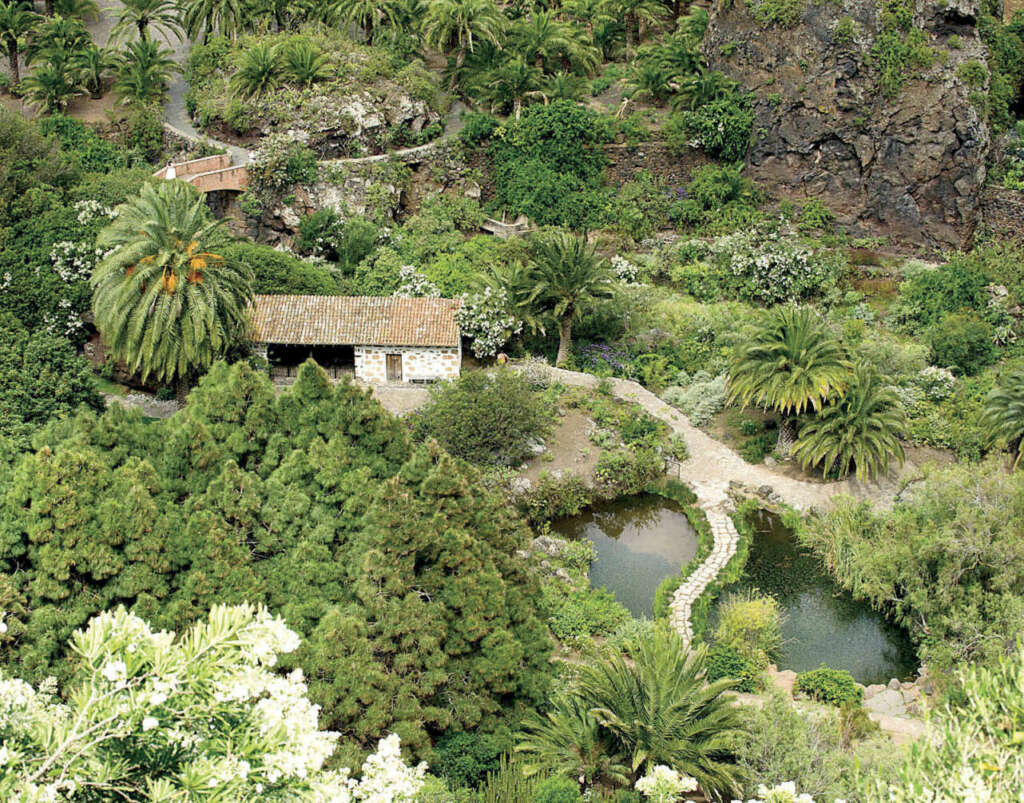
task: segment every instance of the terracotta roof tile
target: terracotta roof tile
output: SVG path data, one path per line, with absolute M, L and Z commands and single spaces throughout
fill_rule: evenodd
M 461 336 L 453 313 L 460 303 L 458 299 L 284 295 L 256 295 L 253 302 L 252 312 L 255 342 L 300 345 L 379 345 L 457 347 Z

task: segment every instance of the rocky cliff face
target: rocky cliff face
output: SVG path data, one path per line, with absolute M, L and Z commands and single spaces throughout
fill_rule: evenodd
M 808 3 L 799 23 L 792 28 L 765 27 L 752 17 L 742 0 L 734 0 L 730 8 L 714 12 L 704 46 L 710 66 L 725 73 L 756 94 L 754 136 L 748 159 L 748 173 L 775 196 L 796 200 L 818 198 L 836 213 L 840 224 L 854 235 L 888 235 L 895 240 L 939 248 L 963 245 L 971 236 L 979 219 L 979 201 L 990 144 L 988 127 L 975 104 L 988 85 L 969 86 L 958 75 L 959 65 L 974 61 L 985 63 L 984 47 L 976 33 L 977 0 L 917 1 L 913 22 L 936 55 L 932 66 L 917 71 L 890 101 L 882 95 L 871 50 L 883 27 L 875 0 Z

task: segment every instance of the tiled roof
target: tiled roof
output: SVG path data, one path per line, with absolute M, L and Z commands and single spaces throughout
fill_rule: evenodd
M 460 303 L 458 299 L 287 295 L 256 295 L 253 302 L 254 341 L 266 343 L 302 345 L 376 345 L 457 347 L 461 336 L 453 313 Z

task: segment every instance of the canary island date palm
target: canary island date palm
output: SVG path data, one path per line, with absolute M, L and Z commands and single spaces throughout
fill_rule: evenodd
M 282 70 L 285 80 L 308 87 L 316 82 L 330 78 L 332 73 L 329 58 L 312 42 L 302 39 L 296 39 L 289 42 L 281 48 L 280 55 Z
M 180 18 L 180 10 L 178 0 L 121 0 L 120 6 L 108 10 L 115 12 L 117 20 L 111 31 L 113 37 L 117 38 L 136 31 L 140 40 L 148 40 L 150 27 L 181 38 L 183 33 Z
M 221 222 L 213 220 L 202 196 L 187 183 L 171 180 L 145 185 L 139 194 L 119 207 L 117 216 L 98 236 L 97 247 L 109 252 L 95 267 L 91 282 L 93 290 L 92 306 L 97 328 L 114 357 L 124 361 L 130 369 L 164 382 L 184 382 L 188 377 L 206 370 L 212 362 L 244 337 L 247 329 L 247 307 L 252 295 L 252 273 L 250 267 L 224 258 L 222 249 L 230 241 Z
M 423 18 L 422 29 L 425 46 L 456 52 L 456 64 L 461 66 L 465 60 L 467 53 L 472 53 L 478 41 L 489 41 L 499 45 L 508 20 L 492 0 L 428 0 Z
M 997 386 L 987 397 L 984 405 L 980 423 L 986 436 L 991 444 L 1004 446 L 1016 453 L 1014 464 L 1015 469 L 1019 465 L 1024 454 L 1024 370 L 1017 370 L 1001 378 Z
M 571 345 L 572 327 L 577 316 L 584 312 L 598 300 L 610 296 L 613 273 L 609 262 L 587 243 L 586 238 L 563 234 L 539 240 L 534 247 L 535 279 L 532 301 L 542 309 L 550 312 L 559 323 L 559 342 L 556 364 L 563 364 L 568 358 Z
M 70 60 L 70 66 L 79 82 L 83 85 L 93 99 L 98 99 L 103 95 L 104 83 L 108 73 L 119 65 L 119 60 L 112 51 L 90 44 L 85 48 L 75 53 Z
M 846 392 L 821 410 L 819 414 L 802 428 L 792 453 L 805 469 L 811 466 L 821 466 L 826 476 L 836 475 L 843 479 L 854 469 L 859 480 L 886 474 L 893 460 L 903 463 L 906 455 L 899 439 L 906 431 L 906 420 L 900 401 L 895 392 L 870 365 L 857 364 Z
M 589 711 L 586 702 L 578 695 L 570 692 L 558 695 L 553 701 L 550 709 L 544 713 L 530 712 L 522 723 L 515 751 L 522 756 L 523 773 L 528 777 L 541 773 L 567 776 L 584 782 L 588 786 L 599 785 L 604 787 L 629 786 L 631 773 L 612 743 L 611 734 L 603 729 L 597 718 Z
M 235 40 L 239 34 L 251 26 L 252 18 L 251 5 L 245 0 L 183 0 L 181 20 L 184 30 L 190 39 L 197 40 L 201 34 L 204 44 L 214 32 Z
M 52 114 L 64 111 L 72 97 L 80 95 L 83 91 L 67 58 L 62 57 L 53 61 L 48 61 L 37 64 L 23 80 L 21 86 L 25 96 L 29 103 Z
M 0 0 L 0 45 L 5 51 L 8 58 L 12 85 L 20 83 L 19 54 L 22 48 L 25 37 L 40 19 L 39 15 L 35 14 L 30 3 L 20 0 Z
M 372 41 L 376 27 L 381 24 L 396 25 L 402 13 L 402 4 L 396 0 L 338 0 L 332 5 L 331 10 L 335 19 L 340 22 L 353 24 L 364 30 L 367 41 Z
M 844 392 L 849 382 L 850 366 L 841 345 L 814 311 L 807 307 L 780 306 L 765 314 L 751 337 L 735 351 L 730 367 L 728 401 L 742 406 L 755 405 L 776 411 L 782 416 L 778 448 L 781 453 L 787 453 L 793 442 L 795 423 L 791 417 L 809 410 L 820 410 L 830 398 Z
M 635 781 L 644 771 L 658 765 L 666 765 L 697 780 L 706 791 L 726 798 L 738 790 L 739 770 L 735 762 L 734 745 L 744 734 L 743 716 L 730 697 L 723 693 L 735 688 L 735 680 L 723 679 L 708 683 L 705 676 L 706 646 L 687 651 L 680 636 L 666 626 L 658 626 L 640 642 L 629 660 L 617 651 L 607 654 L 602 660 L 581 666 L 577 692 L 589 711 L 610 735 L 613 748 L 622 753 Z
M 114 89 L 125 104 L 144 104 L 162 101 L 169 87 L 172 74 L 180 69 L 172 57 L 171 51 L 152 40 L 137 40 L 128 44 L 124 51 Z
M 278 87 L 281 74 L 281 68 L 278 47 L 264 41 L 257 41 L 239 54 L 235 63 L 235 69 L 230 80 L 229 87 L 234 94 L 246 98 L 258 97 Z

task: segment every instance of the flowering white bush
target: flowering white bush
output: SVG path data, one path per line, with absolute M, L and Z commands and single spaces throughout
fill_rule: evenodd
M 423 274 L 411 265 L 405 265 L 400 268 L 399 276 L 401 284 L 393 295 L 400 297 L 425 297 L 436 298 L 441 296 L 439 288 Z
M 270 671 L 279 654 L 296 650 L 299 637 L 265 610 L 245 605 L 214 607 L 207 621 L 197 623 L 179 639 L 169 632 L 153 632 L 145 622 L 121 608 L 97 617 L 72 637 L 72 649 L 82 661 L 84 680 L 60 702 L 51 683 L 35 689 L 21 680 L 0 677 L 0 799 L 22 803 L 91 799 L 232 801 L 236 800 L 399 803 L 412 800 L 423 784 L 426 765 L 410 768 L 401 760 L 399 738 L 393 734 L 380 742 L 378 752 L 366 759 L 361 780 L 349 778 L 349 770 L 325 771 L 324 764 L 335 748 L 338 734 L 318 730 L 318 707 L 308 700 L 301 669 L 284 676 Z
M 750 800 L 746 803 L 814 803 L 813 799 L 809 794 L 797 794 L 795 783 L 791 781 L 782 783 L 770 788 L 762 784 L 758 789 L 758 799 Z M 845 801 L 837 800 L 834 803 L 845 803 Z M 739 800 L 733 803 L 741 803 Z
M 639 266 L 618 255 L 612 256 L 610 262 L 616 276 L 619 280 L 629 284 L 636 284 L 639 276 Z
M 647 798 L 655 803 L 675 803 L 681 799 L 684 793 L 695 791 L 698 785 L 694 778 L 682 775 L 669 767 L 664 765 L 657 765 L 635 784 L 635 788 Z
M 718 266 L 740 280 L 739 293 L 744 299 L 769 305 L 800 300 L 820 291 L 824 285 L 835 279 L 840 266 L 837 262 L 775 232 L 746 231 L 717 238 L 710 246 L 711 257 Z
M 952 394 L 956 386 L 956 379 L 949 369 L 935 366 L 927 366 L 919 372 L 912 380 L 914 385 L 921 390 L 928 400 L 937 402 L 945 400 Z
M 492 357 L 513 336 L 522 331 L 523 323 L 508 311 L 509 303 L 506 291 L 502 288 L 495 290 L 487 286 L 483 291 L 461 296 L 461 304 L 455 316 L 463 334 L 472 339 L 472 349 L 477 358 Z

